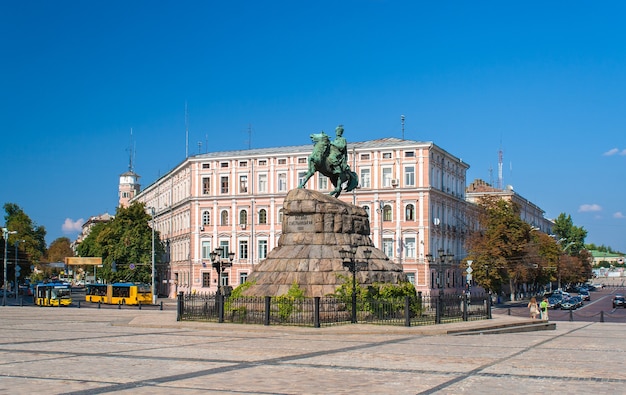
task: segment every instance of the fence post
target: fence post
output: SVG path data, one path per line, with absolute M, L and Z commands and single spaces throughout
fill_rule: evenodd
M 573 320 L 573 312 L 571 309 L 569 312 L 569 321 L 572 322 Z
M 464 297 L 462 302 L 463 306 L 463 315 L 462 317 L 463 321 L 468 321 L 468 294 L 466 293 L 465 292 Z
M 141 310 L 142 309 L 141 305 L 141 301 L 138 301 L 138 309 Z
M 321 327 L 320 318 L 320 299 L 322 299 L 318 296 L 314 298 L 314 324 L 315 328 L 319 328 Z
M 441 293 L 436 299 L 436 312 L 435 323 L 437 324 L 441 324 L 441 318 L 442 302 L 443 302 Z
M 409 296 L 405 296 L 405 325 L 406 327 L 410 327 L 411 325 L 411 321 L 410 306 L 411 308 L 410 302 L 410 298 Z
M 600 322 L 603 323 L 604 321 L 604 311 L 601 311 L 600 314 Z
M 184 311 L 184 294 L 182 291 L 178 293 L 177 302 L 177 321 L 181 321 Z
M 161 301 L 160 304 L 160 309 L 162 312 L 163 308 L 163 301 Z
M 265 299 L 265 310 L 264 325 L 268 326 L 270 323 L 270 316 L 271 302 L 271 298 L 270 296 L 266 296 Z
M 81 308 L 81 302 L 82 301 L 78 300 L 78 308 Z
M 224 321 L 224 296 L 221 292 L 217 295 L 218 303 L 218 314 L 219 316 L 218 321 L 219 323 L 223 323 Z
M 98 301 L 98 309 L 102 308 L 101 307 L 101 301 Z
M 508 311 L 508 315 L 511 316 L 511 309 L 509 306 Z

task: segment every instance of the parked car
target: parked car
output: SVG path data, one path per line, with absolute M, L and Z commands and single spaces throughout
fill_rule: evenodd
M 561 302 L 561 307 L 559 307 L 563 310 L 574 310 L 578 307 L 576 303 L 572 298 L 569 298 Z
M 562 298 L 555 296 L 550 296 L 552 297 L 548 298 L 548 308 L 552 309 L 556 309 L 560 308 L 562 300 Z
M 589 290 L 585 289 L 581 289 L 578 296 L 579 296 L 584 300 L 589 301 L 590 299 L 590 294 Z
M 613 308 L 622 307 L 626 308 L 626 300 L 624 296 L 622 295 L 615 295 L 612 302 Z

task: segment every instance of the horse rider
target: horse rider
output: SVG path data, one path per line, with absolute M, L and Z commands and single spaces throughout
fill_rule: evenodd
M 334 173 L 339 174 L 343 172 L 348 169 L 347 160 L 347 142 L 343 135 L 344 130 L 343 125 L 339 125 L 336 129 L 336 136 L 335 140 L 331 141 L 330 144 L 336 147 L 336 150 L 331 150 L 329 157 L 330 162 L 334 165 Z

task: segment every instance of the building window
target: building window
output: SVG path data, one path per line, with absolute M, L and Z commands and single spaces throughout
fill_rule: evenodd
M 204 211 L 202 215 L 202 224 L 205 225 L 210 225 L 210 211 Z
M 393 220 L 392 209 L 390 205 L 386 204 L 383 208 L 383 221 L 387 221 L 385 222 L 391 221 Z
M 239 186 L 240 188 L 239 193 L 247 193 L 248 191 L 248 176 L 246 175 L 240 175 L 239 180 Z
M 220 242 L 220 246 L 222 249 L 222 258 L 227 259 L 229 258 L 229 254 L 230 250 L 229 245 L 229 241 L 227 240 L 221 240 Z
M 222 176 L 221 179 L 221 193 L 224 194 L 228 194 L 229 192 L 229 180 L 228 176 Z
M 413 204 L 407 204 L 405 208 L 405 220 L 408 221 L 414 221 L 415 219 L 415 209 Z
M 411 157 L 415 157 L 415 152 L 413 151 L 405 151 L 404 153 L 406 158 Z
M 361 154 L 360 157 L 361 160 L 369 160 L 370 158 L 370 154 L 368 153 L 366 154 Z
M 309 158 L 303 157 L 302 158 L 298 158 L 298 163 L 301 164 L 306 164 L 308 159 Z
M 227 168 L 229 167 L 229 163 L 227 162 L 221 162 L 220 165 L 221 168 Z
M 241 272 L 239 275 L 239 283 L 242 284 L 246 282 L 247 281 L 248 273 L 246 272 Z
M 319 179 L 318 177 L 319 186 L 318 190 L 327 190 L 328 188 L 328 177 L 324 176 L 323 174 L 319 173 Z
M 364 188 L 370 188 L 371 186 L 371 176 L 370 169 L 368 168 L 366 169 L 361 169 L 360 172 L 361 174 L 360 179 L 361 187 Z
M 239 258 L 242 259 L 248 259 L 248 241 L 246 240 L 240 240 L 239 243 Z
M 281 207 L 278 211 L 278 224 L 282 224 L 283 216 L 283 210 Z
M 407 280 L 413 285 L 415 285 L 415 273 L 406 273 L 407 277 Z
M 299 172 L 298 173 L 298 185 L 301 185 L 304 180 L 307 173 L 307 171 L 301 171 Z
M 210 287 L 210 272 L 203 272 L 202 275 L 202 287 L 206 288 Z
M 415 170 L 414 166 L 408 166 L 406 167 L 405 168 L 405 186 L 414 186 L 415 184 Z
M 248 162 L 246 161 L 240 161 L 239 163 L 239 167 L 247 167 Z
M 392 168 L 383 168 L 382 171 L 382 181 L 383 187 L 391 187 L 392 175 Z
M 247 210 L 241 210 L 239 216 L 239 224 L 242 225 L 246 225 L 247 223 Z
M 202 259 L 210 259 L 211 247 L 211 242 L 209 241 L 202 241 L 202 248 L 201 246 L 202 252 Z
M 390 152 L 385 152 L 385 154 L 384 152 L 382 156 L 383 158 L 384 159 L 391 159 L 392 157 L 392 153 Z
M 383 238 L 383 244 L 382 249 L 385 254 L 390 258 L 394 257 L 393 250 L 393 239 L 391 238 Z
M 287 177 L 286 173 L 279 173 L 278 176 L 278 190 L 279 192 L 283 192 L 287 191 Z
M 258 177 L 258 192 L 261 193 L 266 193 L 267 191 L 267 174 L 259 174 Z
M 371 220 L 370 211 L 370 207 L 368 206 L 363 206 L 363 208 L 366 212 L 369 219 L 370 218 Z
M 207 195 L 211 193 L 211 181 L 210 177 L 204 177 L 202 180 L 202 190 L 204 195 Z
M 409 258 L 415 258 L 416 256 L 416 247 L 415 249 L 416 243 L 416 239 L 413 237 L 409 237 L 405 239 L 406 257 Z
M 223 286 L 228 286 L 229 284 L 229 276 L 228 272 L 222 272 L 221 274 L 221 278 L 220 285 Z
M 229 225 L 228 224 L 228 212 L 227 210 L 223 210 L 220 217 L 221 219 L 220 225 L 225 226 Z
M 203 163 L 202 165 L 202 169 L 210 169 L 210 163 Z
M 267 224 L 267 211 L 264 209 L 260 209 L 259 212 L 259 224 Z
M 258 165 L 261 166 L 267 166 L 267 160 L 258 160 Z
M 278 159 L 278 165 L 286 165 L 287 162 L 286 159 Z
M 258 255 L 259 259 L 265 259 L 267 256 L 267 249 L 268 245 L 267 240 L 259 240 L 258 243 Z

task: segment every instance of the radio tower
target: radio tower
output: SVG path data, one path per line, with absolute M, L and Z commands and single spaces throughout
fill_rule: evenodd
M 497 188 L 501 190 L 503 189 L 503 152 L 501 147 L 498 152 L 498 183 Z

